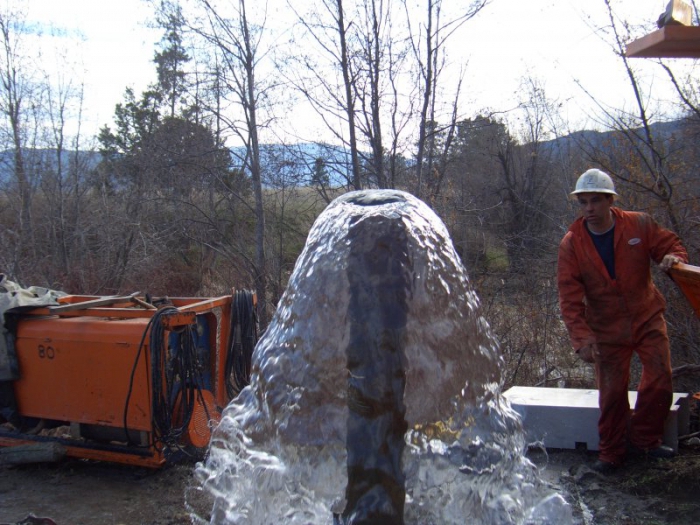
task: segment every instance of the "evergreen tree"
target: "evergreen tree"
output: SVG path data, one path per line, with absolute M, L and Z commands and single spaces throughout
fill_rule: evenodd
M 166 32 L 161 41 L 161 50 L 155 53 L 154 61 L 156 65 L 158 82 L 157 90 L 162 96 L 169 117 L 175 117 L 178 105 L 182 105 L 186 112 L 186 94 L 188 89 L 187 74 L 184 68 L 191 60 L 183 44 L 182 34 L 185 23 L 180 6 L 174 6 L 164 17 L 161 23 Z

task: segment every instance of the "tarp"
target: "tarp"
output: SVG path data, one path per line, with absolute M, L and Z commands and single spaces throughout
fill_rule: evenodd
M 6 381 L 17 379 L 17 371 L 14 356 L 9 353 L 7 342 L 8 332 L 5 325 L 5 312 L 14 308 L 23 307 L 38 307 L 58 304 L 58 298 L 66 295 L 66 293 L 42 287 L 32 286 L 26 289 L 7 279 L 6 275 L 0 273 L 0 381 Z

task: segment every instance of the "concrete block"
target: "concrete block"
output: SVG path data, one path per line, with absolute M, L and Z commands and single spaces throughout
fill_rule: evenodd
M 504 393 L 511 406 L 522 416 L 527 443 L 542 442 L 546 448 L 573 449 L 584 446 L 589 450 L 598 450 L 599 440 L 597 426 L 600 411 L 598 405 L 598 389 L 571 389 L 528 387 L 513 387 Z M 678 436 L 688 432 L 689 424 L 689 393 L 674 393 L 673 402 L 664 430 L 664 444 L 678 450 Z M 629 404 L 633 409 L 637 396 L 637 392 L 629 391 Z

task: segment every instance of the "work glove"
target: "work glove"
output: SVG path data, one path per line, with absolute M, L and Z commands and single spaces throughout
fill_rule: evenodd
M 682 262 L 680 258 L 676 256 L 671 254 L 666 254 L 662 260 L 659 265 L 663 271 L 667 271 L 671 268 L 676 264 Z

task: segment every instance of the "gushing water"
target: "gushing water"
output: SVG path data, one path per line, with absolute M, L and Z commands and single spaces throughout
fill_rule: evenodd
M 423 202 L 401 191 L 379 190 L 348 193 L 332 202 L 315 222 L 272 322 L 254 351 L 251 383 L 226 409 L 212 440 L 208 459 L 197 467 L 198 488 L 188 495 L 196 522 L 219 524 L 546 524 L 570 524 L 570 508 L 560 495 L 549 493 L 539 484 L 534 467 L 525 457 L 520 419 L 501 395 L 500 352 L 443 223 Z

